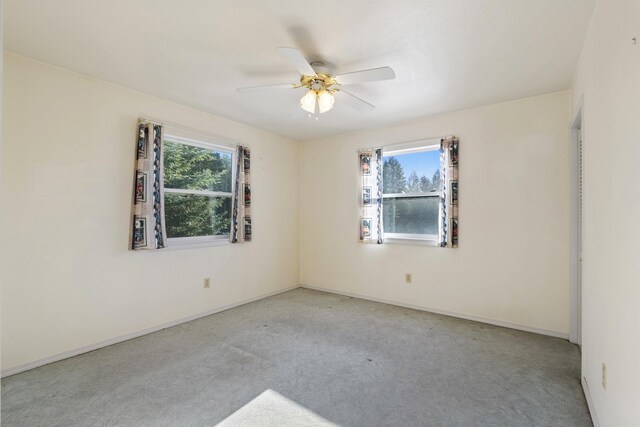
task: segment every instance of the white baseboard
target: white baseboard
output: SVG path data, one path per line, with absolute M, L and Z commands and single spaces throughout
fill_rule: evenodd
M 299 288 L 301 286 L 297 285 L 288 288 L 275 291 L 255 297 L 186 317 L 134 332 L 105 340 L 78 348 L 56 354 L 30 362 L 2 370 L 0 374 L 2 378 L 17 374 L 25 371 L 92 351 L 158 331 L 217 313 L 249 303 L 268 297 Z
M 314 290 L 331 293 L 372 301 L 423 311 L 474 321 L 502 327 L 540 334 L 568 340 L 569 336 L 567 333 L 539 328 L 503 321 L 491 319 L 444 310 L 383 299 L 371 297 L 359 294 L 324 288 L 310 285 L 302 284 L 301 287 Z
M 586 377 L 583 376 L 581 380 L 582 387 L 584 392 L 588 407 L 592 421 L 595 427 L 600 427 L 600 424 L 598 420 L 593 402 L 589 389 Z

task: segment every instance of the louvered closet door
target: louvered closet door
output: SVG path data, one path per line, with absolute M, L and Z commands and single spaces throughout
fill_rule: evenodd
M 583 154 L 582 133 L 580 127 L 578 130 L 578 142 L 577 146 L 578 152 L 578 166 L 577 164 L 578 172 L 578 213 L 578 252 L 579 262 L 582 263 L 582 240 L 583 218 Z M 580 269 L 579 273 L 581 273 L 581 267 Z
M 582 306 L 582 288 L 583 266 L 583 187 L 583 145 L 581 128 L 577 128 L 577 135 L 577 201 L 577 254 L 578 258 L 577 267 L 577 276 L 578 304 L 577 308 L 578 316 L 578 325 L 577 329 L 578 339 L 578 343 L 581 343 Z

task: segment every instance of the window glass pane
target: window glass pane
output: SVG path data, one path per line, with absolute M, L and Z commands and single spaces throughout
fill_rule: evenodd
M 405 154 L 394 156 L 384 157 L 383 170 L 383 192 L 388 194 L 391 193 L 426 192 L 432 191 L 438 188 L 440 179 L 440 154 L 439 150 L 432 150 L 423 152 Z
M 163 152 L 164 158 L 164 184 L 166 188 L 231 192 L 232 184 L 232 155 L 228 153 L 215 151 L 165 140 Z
M 165 211 L 167 238 L 229 235 L 231 212 L 231 197 L 211 197 L 199 195 L 169 193 L 165 192 L 164 196 L 165 202 Z
M 391 233 L 420 234 L 429 234 L 433 235 L 437 234 L 438 224 L 438 217 L 439 197 L 398 197 L 396 198 L 384 198 L 383 203 L 384 233 Z

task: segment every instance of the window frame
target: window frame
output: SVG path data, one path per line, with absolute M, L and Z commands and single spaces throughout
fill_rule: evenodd
M 441 138 L 432 138 L 434 139 L 423 140 L 383 147 L 383 162 L 386 157 L 391 157 L 422 152 L 439 151 Z M 438 234 L 390 233 L 384 231 L 384 240 L 389 243 L 414 244 L 418 244 L 430 246 L 438 246 Z M 440 198 L 440 193 L 436 190 L 428 192 L 396 193 L 391 193 L 385 194 L 383 191 L 383 199 L 407 198 L 416 197 L 431 197 Z
M 207 138 L 197 135 L 197 139 L 179 135 L 184 132 L 176 132 L 173 128 L 169 133 L 166 129 L 163 138 L 163 150 L 165 142 L 177 143 L 207 150 L 231 154 L 232 175 L 231 180 L 231 191 L 227 192 L 200 190 L 178 189 L 165 187 L 165 181 L 163 175 L 163 192 L 171 194 L 188 194 L 213 197 L 229 197 L 233 203 L 234 188 L 236 180 L 235 159 L 237 155 L 235 146 L 228 145 L 209 141 L 216 139 Z M 172 249 L 193 248 L 229 244 L 230 231 L 224 235 L 215 235 L 167 238 L 167 248 Z M 163 169 L 165 159 L 163 154 Z

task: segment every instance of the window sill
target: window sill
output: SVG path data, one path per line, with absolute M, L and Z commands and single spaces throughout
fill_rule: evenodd
M 412 245 L 425 246 L 438 247 L 439 243 L 437 239 L 414 238 L 406 237 L 384 237 L 384 243 L 393 244 Z
M 171 250 L 177 250 L 190 249 L 219 246 L 230 245 L 229 236 L 222 236 L 219 238 L 180 238 L 168 239 L 166 248 L 164 249 Z

